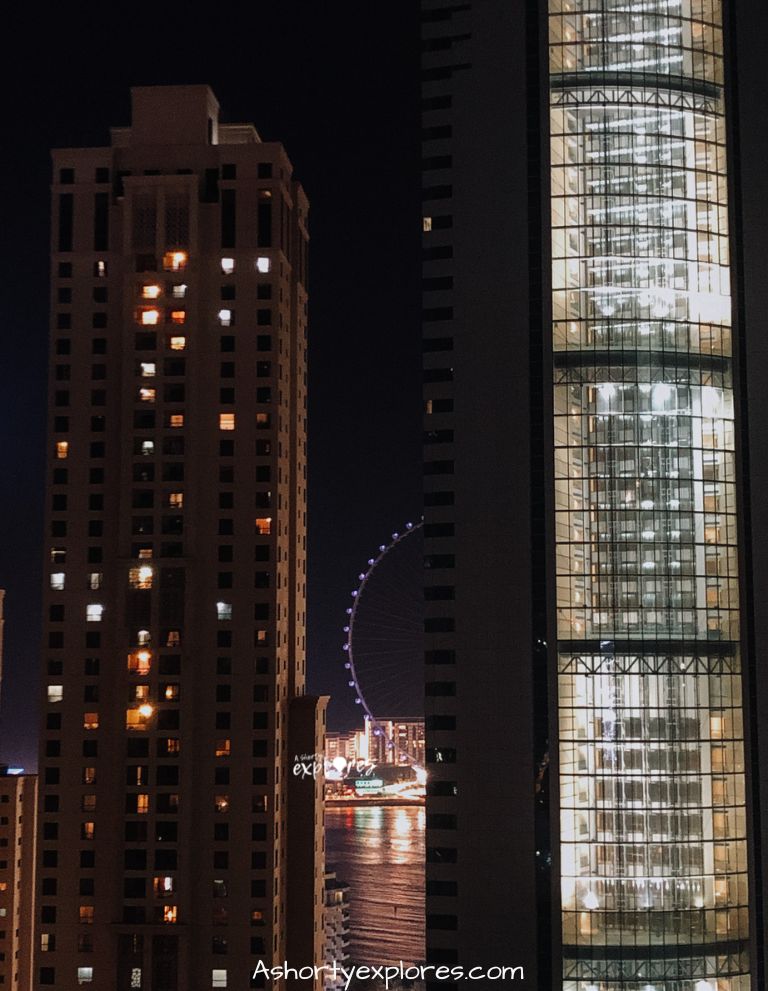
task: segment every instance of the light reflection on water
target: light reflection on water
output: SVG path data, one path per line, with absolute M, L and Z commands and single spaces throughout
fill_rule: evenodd
M 350 887 L 351 958 L 361 964 L 395 964 L 401 960 L 409 964 L 424 959 L 424 835 L 425 815 L 423 807 L 352 806 L 326 808 L 326 861 Z

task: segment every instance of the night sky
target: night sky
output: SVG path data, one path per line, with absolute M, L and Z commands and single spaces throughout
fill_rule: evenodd
M 218 5 L 203 18 L 187 7 L 127 8 L 106 4 L 66 5 L 61 9 L 14 5 L 5 13 L 4 46 L 24 59 L 5 61 L 2 231 L 0 445 L 2 450 L 0 586 L 6 589 L 5 655 L 0 712 L 0 760 L 35 767 L 40 628 L 45 402 L 47 363 L 50 148 L 109 144 L 109 126 L 128 125 L 130 85 L 209 83 L 220 101 L 222 121 L 253 121 L 264 140 L 282 140 L 311 201 L 310 291 L 309 664 L 311 691 L 332 693 L 331 725 L 352 725 L 357 711 L 344 676 L 341 629 L 357 572 L 386 535 L 420 513 L 420 454 L 418 6 L 415 0 L 387 3 L 256 1 L 244 23 L 240 6 Z

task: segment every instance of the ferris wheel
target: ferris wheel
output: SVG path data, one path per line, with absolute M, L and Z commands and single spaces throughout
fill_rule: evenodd
M 385 723 L 399 719 L 420 718 L 423 712 L 423 521 L 407 524 L 402 531 L 393 532 L 387 542 L 379 545 L 377 553 L 368 559 L 366 568 L 358 576 L 358 584 L 351 594 L 353 602 L 346 610 L 344 653 L 349 687 L 355 691 L 355 701 L 362 709 L 375 735 L 386 738 L 385 745 L 392 751 L 398 746 L 386 731 Z M 405 753 L 402 759 L 411 760 Z

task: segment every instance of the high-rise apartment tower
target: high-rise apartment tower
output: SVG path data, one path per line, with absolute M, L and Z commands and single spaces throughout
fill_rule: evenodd
M 423 1 L 425 454 L 427 806 L 427 950 L 430 963 L 523 964 L 528 988 L 568 991 L 747 991 L 765 987 L 759 749 L 768 696 L 759 651 L 768 541 L 759 452 L 766 441 L 763 247 L 765 128 L 758 112 L 766 87 L 757 49 L 767 16 L 750 3 L 713 0 L 558 0 L 512 3 Z
M 323 732 L 324 704 L 304 696 L 305 638 L 307 201 L 281 144 L 262 142 L 252 124 L 220 124 L 216 99 L 206 86 L 134 88 L 132 125 L 113 130 L 111 147 L 58 150 L 53 154 L 52 311 L 40 828 L 37 984 L 41 987 L 160 991 L 263 986 L 251 973 L 259 961 L 283 960 L 290 945 L 311 958 L 321 954 L 323 889 L 322 838 L 315 785 L 288 793 L 294 753 Z M 293 860 L 302 863 L 301 877 L 289 891 L 288 874 Z

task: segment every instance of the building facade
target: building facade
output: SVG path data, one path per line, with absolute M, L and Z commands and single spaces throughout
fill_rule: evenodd
M 37 776 L 0 765 L 0 985 L 20 991 L 29 991 L 33 986 L 33 935 L 35 912 L 35 885 L 34 881 L 37 811 Z
M 425 756 L 424 731 L 424 719 L 393 717 L 377 717 L 376 721 L 382 733 L 371 732 L 370 721 L 366 721 L 366 729 L 369 740 L 369 759 L 376 764 L 416 764 L 423 768 Z
M 324 981 L 325 991 L 340 991 L 344 987 L 345 981 L 340 969 L 349 963 L 349 945 L 350 917 L 349 886 L 338 878 L 335 870 L 327 869 L 325 875 L 325 898 L 324 927 L 325 943 L 324 954 L 325 964 L 329 969 L 325 972 Z M 332 968 L 336 964 L 336 977 Z
M 291 901 L 286 883 L 296 835 L 290 821 L 291 733 L 322 727 L 324 706 L 305 697 L 306 406 L 306 199 L 281 144 L 262 142 L 252 124 L 220 124 L 217 101 L 206 86 L 135 88 L 131 126 L 113 129 L 111 146 L 54 151 L 52 247 L 52 311 L 40 826 L 37 985 L 159 991 L 262 986 L 251 974 L 258 961 L 285 960 L 287 946 L 322 930 L 323 863 L 303 875 L 307 896 Z M 294 796 L 297 816 L 317 817 L 318 788 Z
M 759 717 L 768 699 L 755 648 L 755 616 L 765 582 L 750 538 L 756 492 L 750 474 L 749 436 L 762 436 L 759 377 L 765 371 L 757 304 L 760 246 L 748 204 L 758 210 L 760 159 L 741 156 L 747 93 L 735 69 L 754 82 L 758 74 L 747 32 L 759 26 L 748 4 L 700 0 L 549 0 L 549 4 L 425 3 L 423 11 L 425 466 L 427 767 L 427 941 L 429 962 L 524 964 L 528 986 L 566 991 L 745 991 L 763 986 L 764 943 L 760 808 Z

